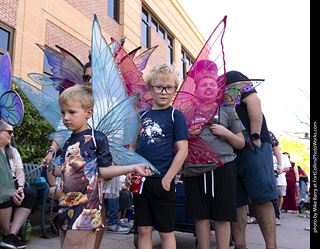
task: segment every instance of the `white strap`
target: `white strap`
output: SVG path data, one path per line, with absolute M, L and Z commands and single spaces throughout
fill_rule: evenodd
M 204 190 L 205 194 L 207 194 L 206 181 L 206 173 L 204 173 Z
M 172 120 L 174 123 L 174 113 L 175 109 L 173 109 L 172 112 Z
M 214 197 L 214 174 L 212 169 L 211 173 L 212 177 L 212 197 Z
M 146 177 L 142 177 L 141 179 L 141 183 L 139 191 L 139 194 L 143 193 L 142 192 L 144 183 L 146 179 Z

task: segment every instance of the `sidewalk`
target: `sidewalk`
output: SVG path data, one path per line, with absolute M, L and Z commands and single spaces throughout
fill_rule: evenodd
M 282 213 L 281 226 L 277 226 L 277 239 L 278 249 L 306 249 L 310 248 L 310 232 L 304 230 L 304 228 L 310 226 L 310 219 L 301 217 L 296 214 L 286 213 Z M 134 234 L 114 234 L 105 232 L 100 248 L 113 249 L 134 249 L 135 247 L 133 242 L 134 238 Z M 28 242 L 27 248 L 32 249 L 56 249 L 60 248 L 59 237 L 52 238 L 49 234 L 49 239 L 44 239 L 40 238 L 41 234 L 40 226 L 33 226 L 31 240 L 29 244 Z M 247 247 L 250 249 L 265 249 L 264 241 L 261 233 L 258 224 L 247 225 Z M 195 238 L 193 234 L 189 233 L 175 232 L 178 249 L 195 249 Z M 153 248 L 160 249 L 161 247 L 160 239 L 158 234 L 155 230 L 153 233 Z M 214 234 L 211 238 L 211 248 L 216 248 Z M 233 249 L 232 245 L 229 249 Z

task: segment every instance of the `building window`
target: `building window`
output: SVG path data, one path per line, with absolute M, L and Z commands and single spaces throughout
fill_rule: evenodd
M 186 65 L 188 65 L 190 69 L 192 65 L 193 65 L 194 61 L 191 57 L 192 56 L 189 56 L 187 52 L 185 52 L 182 48 L 181 53 L 181 68 L 182 76 L 184 79 L 187 73 L 187 69 Z
M 119 23 L 119 14 L 120 10 L 119 12 L 120 7 L 119 6 L 119 0 L 108 0 L 108 15 L 112 18 L 117 22 Z
M 142 43 L 145 47 L 149 47 L 148 40 L 148 13 L 143 7 L 142 10 Z
M 163 27 L 161 26 L 159 21 L 153 16 L 151 14 L 146 8 L 142 7 L 142 44 L 147 47 L 148 47 L 149 43 L 148 38 L 148 27 L 151 26 L 168 44 L 168 62 L 172 64 L 173 62 L 173 39 Z
M 4 53 L 9 53 L 11 58 L 12 58 L 12 54 L 13 40 L 13 29 L 1 23 L 0 24 L 0 58 L 1 60 Z

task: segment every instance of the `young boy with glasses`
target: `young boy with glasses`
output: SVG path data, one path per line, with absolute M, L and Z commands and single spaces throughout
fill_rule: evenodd
M 153 68 L 146 77 L 146 83 L 153 98 L 154 103 L 152 108 L 140 113 L 142 129 L 137 139 L 134 144 L 129 147 L 145 158 L 155 166 L 161 174 L 146 178 L 141 194 L 134 194 L 135 224 L 138 228 L 138 248 L 152 248 L 152 234 L 153 226 L 159 233 L 162 244 L 162 248 L 176 248 L 174 232 L 175 208 L 175 186 L 174 178 L 181 167 L 188 153 L 188 146 L 189 134 L 185 117 L 181 111 L 175 110 L 170 105 L 178 87 L 179 79 L 179 72 L 175 67 L 167 63 L 164 63 Z M 177 148 L 176 155 L 174 150 L 175 144 Z

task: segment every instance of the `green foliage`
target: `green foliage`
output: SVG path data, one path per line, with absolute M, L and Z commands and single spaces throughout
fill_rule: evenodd
M 46 152 L 51 144 L 51 141 L 44 137 L 54 131 L 54 130 L 44 118 L 43 118 L 18 87 L 15 87 L 14 90 L 18 92 L 23 102 L 24 106 L 24 116 L 23 120 L 20 125 L 14 128 L 15 133 L 15 139 L 17 147 L 22 159 L 23 163 L 32 163 L 39 164 L 46 154 Z

